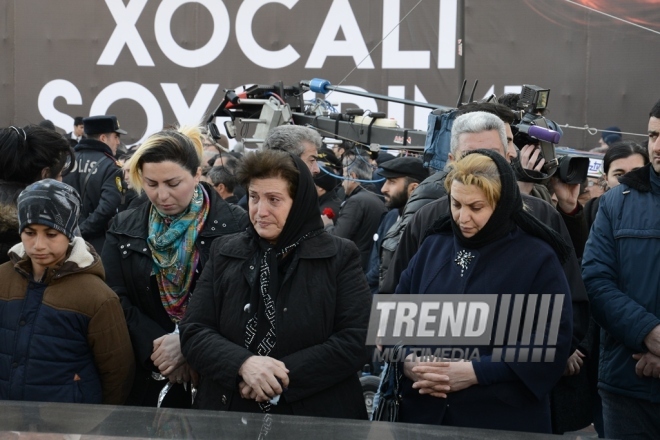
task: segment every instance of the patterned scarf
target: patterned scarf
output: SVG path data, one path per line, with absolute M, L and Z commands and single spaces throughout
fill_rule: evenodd
M 195 246 L 196 239 L 203 227 L 209 211 L 210 204 L 209 197 L 202 185 L 198 184 L 194 192 L 189 208 L 182 213 L 174 216 L 163 215 L 152 205 L 149 218 L 149 234 L 147 242 L 152 254 L 153 262 L 153 269 L 152 274 L 156 275 L 162 304 L 173 322 L 177 323 L 183 318 L 188 303 L 190 286 L 199 260 L 199 253 Z
M 273 247 L 269 247 L 263 254 L 260 264 L 259 285 L 259 290 L 260 298 L 265 308 L 265 315 L 269 323 L 269 327 L 267 333 L 261 341 L 258 341 L 258 345 L 256 349 L 256 354 L 260 356 L 268 356 L 276 344 L 275 314 L 276 314 L 275 302 L 272 298 L 270 291 L 272 277 L 278 270 L 277 263 L 277 259 L 282 256 L 293 250 L 306 239 L 322 234 L 323 229 L 311 231 L 299 238 L 296 242 L 278 251 L 273 252 Z M 254 315 L 248 322 L 246 326 L 246 335 L 245 346 L 249 349 L 257 333 L 259 307 L 257 307 Z M 271 406 L 270 402 L 260 403 L 260 406 L 263 412 L 268 412 Z
M 299 157 L 291 154 L 291 158 L 299 172 L 297 189 L 291 209 L 275 245 L 271 245 L 261 238 L 251 225 L 250 229 L 260 248 L 258 256 L 260 263 L 259 284 L 255 284 L 250 300 L 250 310 L 256 311 L 246 326 L 246 333 L 245 346 L 249 351 L 253 341 L 257 346 L 253 352 L 260 356 L 268 356 L 276 345 L 275 315 L 276 311 L 276 296 L 274 290 L 280 287 L 278 280 L 278 259 L 291 252 L 305 240 L 319 235 L 324 232 L 319 209 L 318 198 L 312 175 L 307 166 Z M 262 340 L 254 340 L 257 335 L 259 312 L 262 307 L 268 322 L 268 330 Z M 271 410 L 271 402 L 259 403 L 262 412 L 267 413 Z M 259 335 L 263 334 L 264 327 L 262 322 L 262 330 Z

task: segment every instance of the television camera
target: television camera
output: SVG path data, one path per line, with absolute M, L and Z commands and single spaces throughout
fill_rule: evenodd
M 327 80 L 314 79 L 289 86 L 284 85 L 281 81 L 270 85 L 252 85 L 240 91 L 229 89 L 220 104 L 209 116 L 207 122 L 210 134 L 216 139 L 220 137 L 219 129 L 214 122 L 216 117 L 229 117 L 224 126 L 228 136 L 243 142 L 246 151 L 261 149 L 269 131 L 276 126 L 291 123 L 313 127 L 325 138 L 340 142 L 349 141 L 366 149 L 374 156 L 382 149 L 408 150 L 418 153 L 434 151 L 434 143 L 438 141 L 432 132 L 402 128 L 383 113 L 365 111 L 361 109 L 349 109 L 340 113 L 327 101 L 318 95 L 324 96 L 334 91 L 359 96 L 420 107 L 430 108 L 433 117 L 453 111 L 452 107 L 409 100 L 333 86 Z M 545 162 L 540 172 L 523 169 L 519 162 L 513 164 L 520 180 L 544 184 L 556 172 L 561 180 L 570 184 L 582 182 L 586 178 L 590 159 L 575 154 L 557 155 L 555 148 L 561 137 L 561 131 L 555 123 L 541 114 L 548 106 L 550 90 L 532 85 L 524 85 L 517 106 L 517 121 L 512 127 L 514 134 L 514 142 L 520 148 L 526 145 L 538 145 Z M 313 99 L 305 99 L 306 92 L 312 92 L 307 95 Z
M 524 85 L 517 103 L 516 121 L 512 127 L 514 135 L 514 144 L 520 149 L 527 145 L 536 145 L 541 151 L 538 159 L 544 158 L 545 162 L 540 172 L 523 168 L 519 160 L 514 163 L 514 168 L 520 181 L 539 183 L 545 183 L 551 177 L 556 174 L 559 179 L 568 184 L 578 184 L 586 180 L 589 167 L 589 158 L 573 154 L 557 155 L 555 147 L 562 135 L 561 131 L 555 122 L 542 116 L 548 105 L 550 90 L 533 85 Z

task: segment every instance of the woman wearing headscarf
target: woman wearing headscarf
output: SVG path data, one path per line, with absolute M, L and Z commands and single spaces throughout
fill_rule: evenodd
M 201 375 L 197 401 L 200 409 L 366 419 L 366 410 L 357 373 L 366 361 L 365 341 L 371 297 L 361 266 L 359 252 L 353 242 L 327 234 L 321 223 L 315 186 L 308 168 L 299 158 L 281 151 L 268 150 L 246 156 L 238 171 L 239 180 L 248 188 L 250 226 L 247 231 L 214 243 L 209 261 L 197 285 L 182 327 L 182 351 L 190 364 Z
M 450 201 L 450 212 L 436 221 L 420 249 L 402 275 L 396 294 L 446 294 L 459 295 L 496 294 L 502 308 L 503 295 L 509 295 L 512 306 L 523 295 L 526 310 L 532 300 L 529 295 L 553 295 L 548 310 L 553 310 L 555 301 L 561 301 L 562 306 L 556 344 L 543 340 L 544 354 L 554 349 L 554 356 L 544 358 L 543 362 L 531 362 L 532 342 L 522 343 L 523 318 L 517 338 L 495 351 L 495 325 L 488 345 L 479 347 L 480 361 L 444 362 L 421 362 L 414 358 L 402 365 L 400 422 L 537 432 L 551 432 L 549 400 L 549 392 L 562 375 L 569 353 L 572 333 L 570 290 L 560 264 L 568 257 L 570 250 L 560 237 L 525 211 L 513 170 L 502 156 L 491 150 L 476 150 L 453 164 L 445 182 Z M 499 322 L 499 313 L 509 313 L 505 322 L 512 323 L 511 310 L 495 312 L 494 322 Z M 552 320 L 548 316 L 546 333 Z M 534 333 L 529 340 L 537 341 Z M 513 361 L 508 357 L 514 353 Z
M 136 374 L 128 404 L 143 406 L 156 406 L 167 379 L 173 384 L 161 406 L 189 407 L 191 403 L 189 383 L 195 381 L 195 375 L 181 353 L 178 329 L 178 324 L 185 315 L 195 284 L 207 261 L 211 244 L 219 237 L 244 230 L 247 225 L 247 216 L 241 208 L 230 206 L 207 184 L 200 183 L 202 144 L 198 127 L 190 127 L 177 130 L 166 130 L 152 135 L 139 147 L 130 160 L 130 183 L 139 194 L 143 189 L 150 201 L 116 215 L 108 232 L 102 258 L 106 273 L 106 283 L 120 296 L 136 357 Z
M 17 210 L 17 203 L 18 195 L 29 185 L 40 180 L 48 178 L 60 180 L 74 161 L 73 151 L 66 140 L 56 132 L 37 125 L 28 125 L 24 127 L 11 126 L 0 130 L 0 264 L 9 261 L 8 251 L 13 246 L 22 241 L 18 233 Z

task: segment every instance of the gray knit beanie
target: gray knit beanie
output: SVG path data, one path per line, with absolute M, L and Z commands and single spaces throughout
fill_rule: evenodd
M 64 234 L 72 241 L 75 237 L 81 205 L 80 197 L 74 188 L 65 183 L 52 179 L 44 179 L 31 184 L 22 191 L 18 199 L 19 235 L 29 224 L 38 224 L 50 227 Z

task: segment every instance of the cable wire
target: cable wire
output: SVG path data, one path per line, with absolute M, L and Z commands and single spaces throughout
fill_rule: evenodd
M 608 17 L 622 22 L 642 29 L 650 32 L 655 33 L 660 35 L 660 32 L 653 29 L 648 28 L 633 22 L 598 10 L 593 8 L 586 5 L 581 4 L 571 0 L 564 0 L 567 2 L 576 6 L 584 8 L 588 10 Z
M 599 132 L 604 133 L 612 133 L 624 135 L 638 136 L 647 138 L 648 134 L 644 134 L 628 132 L 623 132 L 608 130 L 603 130 L 591 127 L 585 124 L 585 125 L 581 127 L 577 126 L 572 126 L 568 124 L 556 124 L 562 128 L 568 128 L 582 130 L 587 131 L 591 135 L 595 135 Z
M 337 87 L 341 86 L 348 77 L 374 52 L 391 33 L 395 31 L 408 16 L 420 5 L 423 0 L 419 0 L 404 16 L 376 45 L 373 48 L 341 81 L 337 84 Z M 333 90 L 331 90 L 326 96 L 326 99 L 331 93 L 332 95 Z

